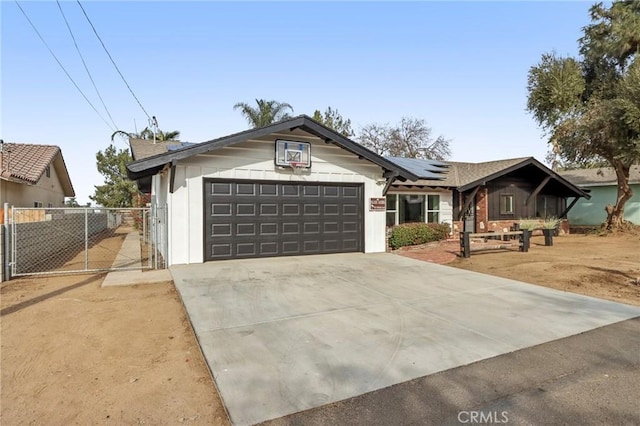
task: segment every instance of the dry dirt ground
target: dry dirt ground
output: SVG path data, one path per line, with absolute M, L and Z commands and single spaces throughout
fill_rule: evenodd
M 171 283 L 121 287 L 101 288 L 102 275 L 73 275 L 15 279 L 0 286 L 0 425 L 31 424 L 228 424 L 227 417 L 174 287 Z M 640 277 L 640 236 L 617 236 L 573 235 L 554 238 L 554 247 L 543 247 L 541 237 L 534 237 L 530 253 L 506 252 L 474 253 L 470 259 L 458 259 L 459 242 L 454 241 L 409 248 L 397 252 L 407 256 L 579 293 L 640 306 L 640 286 L 631 283 Z M 117 234 L 100 242 L 101 256 L 117 253 L 124 236 Z
M 174 286 L 170 283 L 101 288 L 105 274 L 22 278 L 3 283 L 0 289 L 0 362 L 1 371 L 0 425 L 35 424 L 196 424 L 205 425 L 228 424 L 227 417 Z M 100 242 L 102 253 L 116 254 L 124 238 L 117 234 Z
M 446 264 L 455 267 L 522 281 L 530 283 L 629 304 L 640 306 L 640 235 L 635 234 L 599 235 L 573 235 L 554 237 L 554 246 L 548 247 L 544 246 L 544 239 L 540 236 L 533 237 L 531 247 L 527 254 L 516 251 L 488 251 L 472 253 L 471 257 L 466 259 L 458 257 L 459 241 L 435 243 L 398 250 L 396 253 L 412 258 Z

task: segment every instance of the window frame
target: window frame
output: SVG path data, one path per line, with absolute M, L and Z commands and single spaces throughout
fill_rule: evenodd
M 441 194 L 437 193 L 427 193 L 425 196 L 426 201 L 425 208 L 426 206 L 425 215 L 425 223 L 440 223 L 441 211 Z M 433 196 L 437 197 L 437 208 L 433 209 L 429 209 L 429 196 Z M 437 220 L 434 222 L 429 222 L 429 213 L 437 213 Z
M 507 194 L 500 194 L 499 201 L 499 209 L 500 215 L 515 215 L 515 198 L 514 194 L 510 193 L 505 193 Z M 503 199 L 509 199 L 510 201 L 509 206 L 510 204 L 510 210 L 509 212 L 506 208 L 506 203 L 503 203 Z
M 441 223 L 440 220 L 442 216 L 442 212 L 441 205 L 443 193 L 437 192 L 396 192 L 392 193 L 388 193 L 385 197 L 394 196 L 395 198 L 395 203 L 390 203 L 387 197 L 387 206 L 385 214 L 394 213 L 394 224 L 389 226 L 394 226 L 406 223 Z M 400 222 L 400 210 L 399 205 L 401 196 L 406 196 L 404 195 L 415 196 L 421 196 L 424 204 L 424 220 L 420 222 Z M 429 196 L 437 196 L 438 198 L 437 209 L 428 209 Z M 429 213 L 437 213 L 438 221 L 436 222 L 429 222 Z
M 45 174 L 47 178 L 50 178 L 51 176 L 51 165 L 47 165 L 45 169 Z

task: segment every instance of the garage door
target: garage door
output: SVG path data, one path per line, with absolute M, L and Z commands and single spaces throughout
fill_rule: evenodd
M 293 182 L 204 180 L 205 227 L 205 260 L 352 252 L 363 251 L 363 201 L 361 184 L 297 183 Z

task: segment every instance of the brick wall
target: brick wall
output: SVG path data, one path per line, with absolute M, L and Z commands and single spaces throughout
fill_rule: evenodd
M 485 187 L 481 187 L 476 195 L 476 232 L 487 232 L 488 214 L 488 189 Z

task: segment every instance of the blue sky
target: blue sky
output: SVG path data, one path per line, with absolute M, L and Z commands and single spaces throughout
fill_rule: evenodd
M 369 123 L 397 123 L 404 115 L 425 119 L 436 137 L 441 134 L 452 140 L 452 161 L 484 161 L 532 155 L 543 161 L 547 146 L 542 133 L 526 110 L 526 74 L 545 51 L 576 55 L 581 28 L 588 23 L 589 2 L 271 2 L 83 2 L 84 8 L 145 110 L 157 117 L 162 130 L 180 130 L 184 141 L 199 142 L 247 129 L 247 122 L 231 107 L 238 101 L 253 103 L 257 97 L 291 103 L 297 115 L 331 106 L 351 120 L 356 130 Z M 60 145 L 79 200 L 83 204 L 103 180 L 95 167 L 95 153 L 109 145 L 112 131 L 76 90 L 29 25 L 14 2 L 1 1 L 1 108 L 0 137 L 6 141 Z M 62 6 L 92 75 L 118 128 L 129 131 L 146 127 L 147 119 L 109 61 L 75 1 L 63 1 Z M 106 114 L 84 70 L 56 3 L 27 1 L 20 4 L 76 82 L 105 119 Z M 124 141 L 117 139 L 116 147 L 126 148 Z

